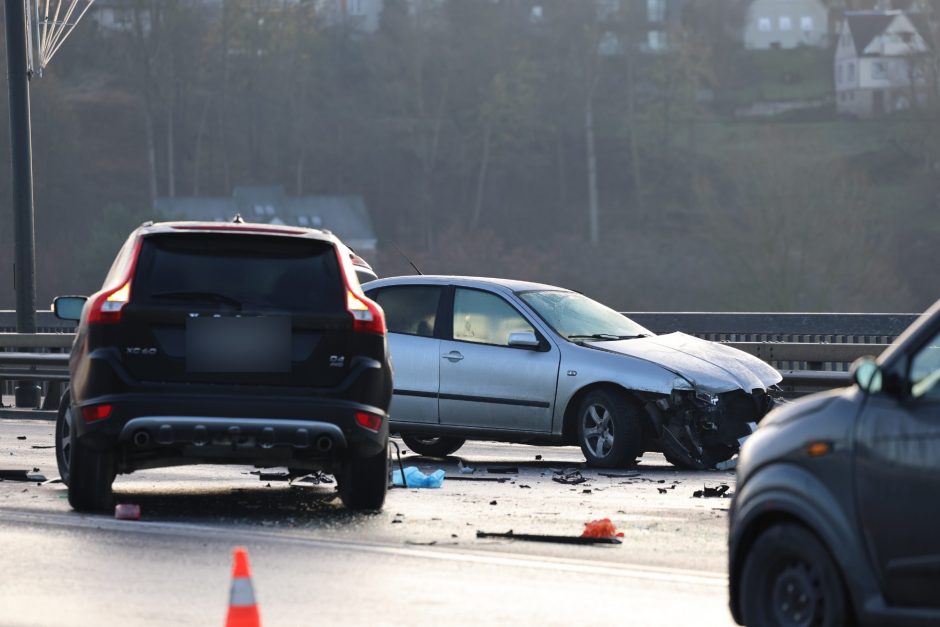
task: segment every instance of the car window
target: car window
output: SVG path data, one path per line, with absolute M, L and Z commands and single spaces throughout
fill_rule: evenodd
M 940 333 L 938 333 L 912 358 L 910 374 L 911 392 L 912 396 L 916 398 L 924 397 L 934 400 L 940 400 Z
M 441 287 L 429 286 L 398 286 L 383 288 L 374 293 L 374 298 L 383 309 L 385 313 L 388 332 L 430 337 L 434 336 L 436 320 L 441 291 Z
M 453 324 L 453 338 L 456 340 L 504 346 L 508 346 L 509 334 L 519 332 L 534 332 L 533 327 L 510 305 L 502 298 L 494 294 L 477 290 L 458 288 L 455 293 Z
M 330 243 L 314 240 L 241 234 L 187 234 L 148 236 L 144 242 L 134 282 L 134 300 L 151 303 L 216 301 L 237 304 L 246 309 L 270 308 L 312 313 L 336 312 L 344 308 L 343 286 L 335 250 Z

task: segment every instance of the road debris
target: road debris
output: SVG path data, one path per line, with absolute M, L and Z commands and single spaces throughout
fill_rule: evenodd
M 553 481 L 564 484 L 570 484 L 574 485 L 586 482 L 587 480 L 578 469 L 561 469 L 563 470 L 554 471 L 552 479 Z
M 480 477 L 458 476 L 453 476 L 448 478 L 448 480 L 453 481 L 463 481 L 486 482 L 504 483 L 510 480 L 508 477 Z
M 622 544 L 622 541 L 617 537 L 602 537 L 578 536 L 553 535 L 537 534 L 516 534 L 511 530 L 504 533 L 496 533 L 486 532 L 478 530 L 476 533 L 477 538 L 492 538 L 554 543 L 583 545 L 600 544 Z
M 657 487 L 657 489 L 659 493 L 663 494 L 667 493 L 668 490 L 674 490 L 676 486 L 676 484 L 675 483 L 667 487 Z
M 734 494 L 729 492 L 730 486 L 727 484 L 721 484 L 715 487 L 711 487 L 703 486 L 703 490 L 696 490 L 693 494 L 693 498 L 729 498 Z
M 471 474 L 475 472 L 475 468 L 464 465 L 462 460 L 458 460 L 458 468 L 461 474 Z
M 487 472 L 495 474 L 518 474 L 519 472 L 518 467 L 512 466 L 491 466 L 487 468 Z
M 537 461 L 541 461 L 542 459 L 542 455 L 538 454 L 539 455 L 535 455 L 535 460 Z
M 54 449 L 56 445 L 32 445 L 31 448 L 34 449 Z
M 618 532 L 612 522 L 609 518 L 603 518 L 585 523 L 585 528 L 582 533 L 581 537 L 590 538 L 615 538 L 624 536 L 623 532 Z
M 267 472 L 256 470 L 249 473 L 250 474 L 258 476 L 260 481 L 290 481 L 290 475 L 286 472 Z
M 40 474 L 31 474 L 29 470 L 9 469 L 0 469 L 0 480 L 7 481 L 14 481 L 35 482 L 40 483 L 44 482 L 48 479 Z M 34 468 L 33 473 L 39 470 Z
M 489 504 L 492 506 L 498 505 L 498 502 L 496 500 L 492 500 Z
M 26 440 L 27 438 L 27 436 L 23 435 L 19 436 L 17 436 L 17 439 L 20 440 Z
M 444 482 L 445 472 L 439 469 L 427 476 L 416 467 L 410 466 L 405 468 L 403 473 L 399 468 L 392 471 L 393 486 L 405 486 L 409 488 L 440 488 Z
M 316 472 L 306 475 L 292 482 L 295 483 L 301 483 L 313 485 L 328 484 L 334 484 L 334 479 L 326 473 L 317 470 Z
M 722 462 L 717 463 L 714 467 L 718 470 L 728 470 L 735 469 L 737 464 L 738 458 L 737 456 L 732 457 L 732 458 Z
M 640 476 L 640 472 L 636 471 L 632 471 L 625 473 L 620 474 L 608 473 L 598 473 L 598 475 L 609 478 L 632 478 Z
M 47 485 L 52 484 L 63 483 L 61 477 L 56 477 L 49 479 L 42 482 L 41 485 Z
M 115 507 L 114 518 L 121 520 L 139 520 L 141 515 L 141 510 L 139 504 L 117 504 Z

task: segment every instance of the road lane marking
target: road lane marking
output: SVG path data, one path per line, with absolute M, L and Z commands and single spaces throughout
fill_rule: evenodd
M 243 543 L 248 540 L 305 546 L 331 550 L 345 550 L 381 554 L 395 557 L 444 561 L 594 575 L 613 576 L 634 579 L 710 587 L 726 587 L 727 579 L 723 573 L 631 564 L 620 564 L 609 562 L 593 562 L 568 558 L 543 557 L 517 553 L 495 555 L 489 552 L 439 547 L 418 548 L 336 539 L 311 538 L 274 532 L 241 528 L 225 528 L 233 543 Z M 219 541 L 219 527 L 189 523 L 141 521 L 125 521 L 79 514 L 34 513 L 22 510 L 0 508 L 3 513 L 0 523 L 18 523 L 36 526 L 41 525 L 163 536 L 187 535 Z

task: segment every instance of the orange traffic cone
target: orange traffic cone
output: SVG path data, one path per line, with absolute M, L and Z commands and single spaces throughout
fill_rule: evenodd
M 234 559 L 229 607 L 225 627 L 260 627 L 260 616 L 254 595 L 247 552 L 244 548 L 239 547 L 234 549 L 233 554 Z

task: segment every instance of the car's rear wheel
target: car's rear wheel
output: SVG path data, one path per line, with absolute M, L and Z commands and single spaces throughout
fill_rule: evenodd
M 112 485 L 116 474 L 114 454 L 109 450 L 103 451 L 90 448 L 77 439 L 73 428 L 71 435 L 71 441 L 69 459 L 69 470 L 68 499 L 71 506 L 78 511 L 108 511 L 113 505 Z
M 352 510 L 380 510 L 384 503 L 389 480 L 389 467 L 387 450 L 383 449 L 379 454 L 363 458 L 351 457 L 344 462 L 341 469 L 337 476 L 340 497 L 345 507 Z
M 445 457 L 453 453 L 463 446 L 465 439 L 445 437 L 421 437 L 414 435 L 410 435 L 402 434 L 402 440 L 412 451 L 421 455 L 433 457 Z
M 59 405 L 55 430 L 56 458 L 59 476 L 63 483 L 67 486 L 69 483 L 69 459 L 71 451 L 71 436 L 73 425 L 73 414 L 70 405 L 70 395 L 67 389 L 62 396 Z
M 641 410 L 635 402 L 625 393 L 612 390 L 598 389 L 588 393 L 582 401 L 578 414 L 578 439 L 583 453 L 589 465 L 597 467 L 617 467 L 633 465 L 643 451 Z
M 783 523 L 774 525 L 761 533 L 751 547 L 741 572 L 740 587 L 741 609 L 745 624 L 787 627 L 815 626 L 822 627 L 844 625 L 851 617 L 847 607 L 845 591 L 837 569 L 824 545 L 806 527 L 793 523 Z

